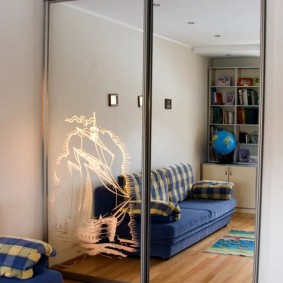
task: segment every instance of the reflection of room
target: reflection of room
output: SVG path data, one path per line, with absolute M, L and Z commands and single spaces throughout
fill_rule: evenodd
M 40 127 L 40 92 L 43 44 L 43 2 L 35 0 L 28 1 L 24 4 L 3 0 L 0 5 L 2 13 L 1 22 L 4 29 L 1 33 L 3 52 L 1 64 L 6 74 L 0 77 L 3 108 L 1 112 L 1 130 L 3 134 L 0 142 L 2 159 L 1 176 L 3 194 L 1 194 L 0 215 L 2 234 L 19 234 L 36 238 L 42 238 L 44 222 L 42 215 L 42 199 Z M 279 95 L 282 54 L 280 45 L 282 35 L 280 28 L 282 5 L 281 1 L 273 0 L 268 2 L 268 10 L 267 73 L 266 122 L 268 126 L 265 130 L 266 134 L 265 153 L 264 159 L 263 192 L 262 235 L 260 277 L 261 282 L 276 282 L 280 276 L 280 269 L 281 255 L 278 246 L 281 229 L 280 224 L 277 220 L 280 213 L 280 187 L 281 182 L 278 171 L 281 152 L 279 127 L 280 123 L 281 95 Z M 140 87 L 138 91 L 131 90 L 133 102 L 131 107 L 123 107 L 122 100 L 129 102 L 128 96 L 119 91 L 119 107 L 108 107 L 107 93 L 116 93 L 116 88 L 103 92 L 104 96 L 98 97 L 101 105 L 105 105 L 105 111 L 113 116 L 117 124 L 113 130 L 128 144 L 139 144 L 140 136 L 140 120 L 141 110 L 137 106 L 137 96 L 141 94 Z M 182 155 L 182 148 L 185 148 L 186 161 L 193 153 L 195 157 L 194 168 L 200 168 L 202 161 L 197 161 L 197 156 L 202 155 L 205 162 L 207 154 L 201 150 L 197 153 L 191 152 L 191 148 L 196 148 L 204 132 L 196 127 L 201 132 L 197 138 L 192 137 L 195 119 L 186 113 L 187 117 L 192 122 L 182 125 L 185 140 L 170 136 L 170 144 L 172 140 L 179 146 L 175 159 L 173 151 L 168 152 L 168 164 L 179 161 Z M 171 92 L 167 95 L 161 95 L 155 102 L 156 108 L 160 100 L 160 109 L 154 111 L 164 111 L 162 121 L 172 116 L 180 109 L 177 105 L 191 103 L 188 98 L 178 100 Z M 118 122 L 122 108 L 123 112 L 130 111 L 129 115 L 135 117 L 132 122 L 128 118 L 133 136 L 127 135 L 126 130 Z M 97 115 L 97 123 L 107 129 L 111 128 L 112 120 L 107 121 L 104 115 Z M 196 250 L 196 246 L 185 251 L 186 259 L 181 266 L 189 267 L 188 260 Z M 167 271 L 171 268 L 178 267 L 177 257 L 163 263 Z M 155 123 L 155 135 L 166 134 L 167 126 L 162 128 L 160 123 Z M 172 98 L 173 105 L 172 109 L 165 112 L 164 105 L 164 98 Z M 132 172 L 138 171 L 141 162 L 137 161 L 132 164 Z M 155 154 L 156 169 L 159 164 L 158 157 L 164 150 L 165 146 Z M 249 141 L 247 146 L 251 146 L 251 136 L 244 134 L 243 141 Z M 68 117 L 82 114 L 79 100 L 77 113 L 71 113 Z M 199 86 L 203 92 L 207 94 L 207 83 L 205 87 Z M 204 149 L 207 144 L 207 138 L 201 142 Z M 93 113 L 92 109 L 85 115 L 89 118 Z M 171 134 L 174 127 L 168 123 L 168 127 Z M 137 148 L 133 146 L 129 151 L 136 152 Z M 61 132 L 57 139 L 65 139 Z M 166 164 L 166 155 L 160 163 Z M 193 140 L 189 149 L 185 146 Z M 255 62 L 250 62 L 249 66 L 255 66 Z M 158 138 L 155 142 L 155 149 L 158 144 Z M 202 246 L 210 244 L 199 242 Z M 139 267 L 134 268 L 139 274 Z M 196 172 L 199 178 L 202 173 Z M 108 261 L 104 257 L 100 261 Z M 205 67 L 202 73 L 207 73 Z M 158 261 L 152 263 L 157 266 Z M 275 132 L 276 139 L 272 138 Z M 63 144 L 58 143 L 58 148 Z M 232 58 L 226 60 L 232 62 Z M 14 124 L 18 125 L 15 130 Z M 77 78 L 82 74 L 78 73 Z M 205 118 L 203 124 L 207 122 Z M 68 83 L 72 84 L 71 79 Z M 199 90 L 190 92 L 195 93 Z
M 49 99 L 50 119 L 50 135 L 52 139 L 52 144 L 59 144 L 53 151 L 51 145 L 49 153 L 49 165 L 55 164 L 60 146 L 64 141 L 66 131 L 70 131 L 69 125 L 64 124 L 64 119 L 76 113 L 82 114 L 96 112 L 97 125 L 110 130 L 121 138 L 126 147 L 131 158 L 130 170 L 135 173 L 141 169 L 141 113 L 136 104 L 137 97 L 142 91 L 142 33 L 136 29 L 125 27 L 99 17 L 83 13 L 62 5 L 57 7 L 52 14 L 50 46 L 52 53 L 50 60 L 50 90 Z M 153 166 L 173 164 L 188 159 L 196 168 L 200 168 L 200 160 L 205 157 L 203 150 L 205 142 L 203 138 L 206 134 L 206 116 L 196 110 L 203 107 L 206 100 L 206 85 L 198 79 L 201 75 L 205 78 L 209 60 L 193 54 L 190 49 L 156 37 L 155 46 L 155 58 L 153 112 Z M 114 108 L 107 106 L 107 95 L 112 92 L 119 93 L 119 105 Z M 169 112 L 164 109 L 164 99 L 174 96 L 173 107 Z M 189 131 L 183 131 L 187 126 L 187 121 L 197 121 L 192 125 L 196 134 L 193 139 Z M 168 151 L 168 144 L 178 144 L 173 151 Z M 69 78 L 67 83 L 62 84 L 61 74 Z M 187 93 L 201 92 L 204 95 L 188 96 Z M 186 111 L 191 104 L 196 106 L 190 111 Z M 114 168 L 116 176 L 120 173 L 118 167 Z M 196 179 L 200 178 L 200 171 L 196 170 Z M 85 93 L 83 101 L 78 93 Z M 194 62 L 195 68 L 191 68 L 190 60 Z M 67 100 L 63 97 L 63 93 L 67 93 Z M 178 71 L 182 70 L 181 74 L 175 76 Z M 52 186 L 52 179 L 50 179 L 49 185 Z M 95 32 L 95 37 L 89 36 Z M 69 107 L 63 107 L 67 102 Z M 62 24 L 61 18 L 66 19 Z M 66 33 L 70 29 L 73 33 Z M 85 74 L 78 76 L 78 72 Z M 68 63 L 61 64 L 62 60 Z
M 238 201 L 237 212 L 232 220 L 238 224 L 240 229 L 248 228 L 254 230 L 256 183 L 255 164 L 240 164 L 237 155 L 239 148 L 235 148 L 233 166 L 216 164 L 210 155 L 211 145 L 211 127 L 215 133 L 223 128 L 233 133 L 238 141 L 239 132 L 246 126 L 237 124 L 236 117 L 238 102 L 238 79 L 249 77 L 253 79 L 259 76 L 259 57 L 251 57 L 251 50 L 248 57 L 239 57 L 242 51 L 235 57 L 226 57 L 212 54 L 217 48 L 192 48 L 156 35 L 154 39 L 153 92 L 153 121 L 152 166 L 155 169 L 182 162 L 189 162 L 193 166 L 196 180 L 205 179 L 235 182 L 235 195 Z M 63 122 L 65 118 L 77 113 L 84 115 L 95 112 L 98 125 L 110 129 L 121 138 L 131 158 L 128 174 L 140 171 L 141 163 L 141 112 L 137 106 L 136 99 L 142 91 L 142 34 L 140 30 L 92 13 L 77 9 L 72 5 L 54 5 L 51 10 L 50 41 L 50 76 L 49 83 L 50 135 L 52 139 L 52 144 L 63 143 L 65 132 L 70 130 Z M 74 258 L 82 253 L 81 248 L 70 249 L 70 244 L 60 245 L 61 239 L 54 234 L 54 227 L 64 227 L 67 209 L 62 206 L 68 206 L 68 201 L 58 205 L 60 209 L 53 207 L 49 223 L 50 239 L 62 249 L 54 263 L 58 263 Z M 209 119 L 216 106 L 223 111 L 229 111 L 234 114 L 233 122 L 213 122 Z M 238 177 L 251 168 L 254 175 L 253 180 L 243 181 L 231 177 L 239 170 Z M 49 150 L 49 167 L 56 163 L 59 145 Z M 221 93 L 221 103 L 212 103 L 212 89 L 217 89 L 217 94 Z M 108 107 L 107 102 L 109 94 L 109 103 L 119 95 L 119 103 L 116 108 Z M 121 173 L 118 162 L 112 169 L 114 178 Z M 246 278 L 252 278 L 252 258 L 248 262 L 250 268 Z M 218 85 L 223 77 L 229 80 L 227 85 Z M 100 180 L 93 179 L 92 187 L 100 185 Z M 56 192 L 56 186 L 52 187 L 52 178 L 49 182 L 50 190 Z M 166 100 L 170 100 L 170 111 L 166 111 Z M 240 188 L 250 186 L 248 194 Z M 257 147 L 253 146 L 253 155 L 256 155 Z M 98 265 L 97 259 L 88 259 Z M 229 168 L 230 181 L 226 176 Z M 72 220 L 68 220 L 68 226 L 72 225 Z M 92 274 L 96 276 L 105 276 L 105 274 Z M 247 266 L 246 262 L 241 264 L 243 268 Z M 68 78 L 68 83 L 64 83 L 64 78 Z M 83 101 L 78 93 L 83 93 Z M 111 98 L 111 93 L 116 93 L 115 97 Z M 77 183 L 72 179 L 72 187 Z M 216 234 L 209 238 L 212 242 Z M 227 99 L 233 92 L 233 98 Z M 68 108 L 62 107 L 67 102 Z M 218 172 L 223 169 L 223 176 Z M 240 48 L 234 48 L 238 53 Z M 207 109 L 208 101 L 211 106 Z M 172 151 L 172 144 L 176 145 Z M 225 79 L 221 84 L 226 84 Z M 258 54 L 258 48 L 254 53 Z

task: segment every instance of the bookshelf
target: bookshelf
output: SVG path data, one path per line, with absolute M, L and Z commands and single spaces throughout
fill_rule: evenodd
M 253 165 L 257 165 L 258 143 L 257 145 L 259 129 L 258 125 L 259 117 L 260 91 L 260 86 L 259 82 L 260 70 L 258 67 L 209 67 L 208 106 L 208 162 L 218 162 L 218 157 L 213 151 L 211 143 L 212 136 L 218 131 L 222 129 L 230 132 L 235 136 L 237 143 L 236 150 L 232 153 L 233 163 Z

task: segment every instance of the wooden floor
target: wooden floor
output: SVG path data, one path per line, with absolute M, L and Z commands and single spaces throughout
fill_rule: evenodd
M 155 259 L 151 259 L 150 278 L 150 283 L 173 283 L 178 282 L 183 283 L 187 282 L 194 283 L 247 283 L 252 282 L 253 270 L 253 258 L 248 257 L 225 255 L 221 255 L 209 253 L 205 253 L 204 250 L 221 237 L 228 231 L 232 229 L 239 229 L 253 231 L 255 228 L 255 217 L 253 214 L 235 213 L 230 224 L 224 228 L 189 248 L 167 260 Z M 123 259 L 109 258 L 101 256 L 89 257 L 69 268 L 64 268 L 63 271 L 77 273 L 107 279 L 110 281 L 101 281 L 97 279 L 89 279 L 89 278 L 73 280 L 64 280 L 64 283 L 87 282 L 111 282 L 111 280 L 116 280 L 120 282 L 140 282 L 140 260 L 136 258 L 127 258 Z

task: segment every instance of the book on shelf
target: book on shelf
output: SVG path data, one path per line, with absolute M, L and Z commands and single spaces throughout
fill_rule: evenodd
M 215 93 L 216 101 L 216 105 L 223 105 L 223 100 L 222 93 L 218 92 Z
M 211 105 L 215 105 L 216 103 L 215 97 L 216 89 L 217 88 L 211 88 L 211 93 L 210 91 L 211 97 Z
M 248 94 L 247 89 L 243 89 L 243 101 L 244 105 L 248 105 L 249 104 L 248 101 Z
M 238 105 L 258 105 L 259 103 L 258 98 L 258 94 L 256 90 L 252 89 L 248 89 L 244 88 L 245 89 L 238 89 Z
M 258 124 L 258 109 L 256 108 L 244 108 L 241 107 L 237 108 L 237 123 L 240 124 Z
M 251 89 L 250 91 L 251 99 L 251 105 L 259 105 L 259 99 L 258 94 L 256 90 Z
M 234 122 L 234 116 L 235 116 L 233 111 L 226 111 L 219 107 L 213 107 L 212 111 L 211 112 L 210 120 L 212 124 L 233 124 Z
M 210 127 L 209 140 L 211 141 L 213 136 L 219 132 L 217 131 L 223 130 L 223 128 L 216 126 L 211 125 Z
M 218 92 L 217 92 L 215 88 L 212 88 L 211 93 L 211 104 L 214 105 L 223 105 L 223 98 L 222 93 Z
M 238 104 L 240 105 L 244 105 L 243 96 L 243 94 L 242 89 L 239 89 L 238 92 Z
M 210 145 L 209 148 L 209 153 L 210 161 L 219 161 L 219 157 L 214 151 L 212 147 L 212 145 Z

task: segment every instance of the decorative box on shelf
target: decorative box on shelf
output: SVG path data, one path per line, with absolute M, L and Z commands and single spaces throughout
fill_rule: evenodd
M 231 86 L 232 84 L 232 78 L 229 76 L 222 76 L 224 77 L 219 77 L 217 81 L 217 86 Z

